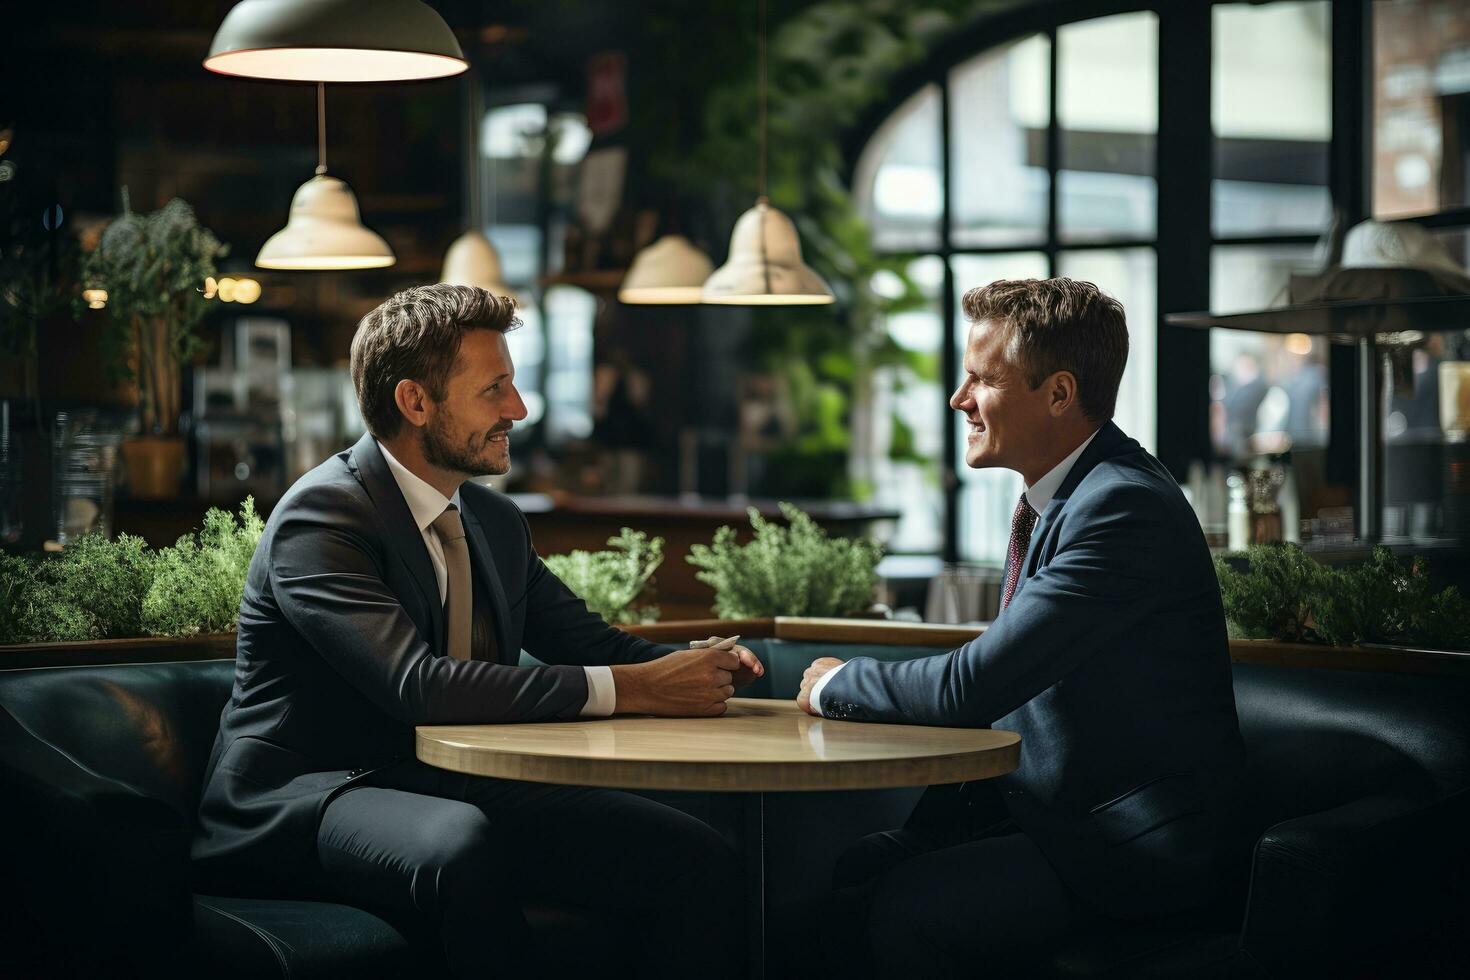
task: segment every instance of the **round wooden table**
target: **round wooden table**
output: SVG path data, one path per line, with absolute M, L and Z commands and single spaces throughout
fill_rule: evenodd
M 765 899 L 764 874 L 764 792 L 897 788 L 985 779 L 1013 771 L 1019 763 L 1020 737 L 1010 732 L 986 729 L 958 729 L 839 721 L 809 716 L 792 701 L 732 698 L 725 716 L 702 719 L 676 719 L 628 716 L 583 721 L 463 726 L 425 726 L 417 729 L 416 754 L 426 764 L 462 773 L 535 782 L 623 789 L 712 791 L 745 794 L 746 858 L 751 873 L 751 975 L 763 976 Z

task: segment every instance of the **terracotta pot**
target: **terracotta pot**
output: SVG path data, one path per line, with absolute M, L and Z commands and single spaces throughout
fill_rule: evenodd
M 178 496 L 185 443 L 181 437 L 139 437 L 122 442 L 121 449 L 128 472 L 128 484 L 132 496 L 142 499 L 169 499 Z

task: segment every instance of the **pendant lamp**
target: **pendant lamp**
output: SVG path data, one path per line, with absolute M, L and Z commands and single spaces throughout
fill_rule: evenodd
M 396 257 L 384 239 L 361 224 L 359 206 L 347 183 L 326 174 L 324 85 L 318 83 L 319 164 L 315 176 L 302 185 L 293 197 L 286 226 L 267 240 L 257 256 L 256 263 L 259 268 L 289 270 L 341 270 L 379 268 L 393 265 Z
M 440 283 L 481 287 L 499 296 L 516 299 L 515 294 L 503 280 L 502 263 L 497 249 L 481 229 L 485 226 L 482 213 L 483 190 L 480 175 L 482 152 L 477 132 L 484 117 L 481 81 L 477 73 L 471 73 L 464 82 L 468 85 L 463 126 L 464 145 L 473 149 L 472 164 L 467 168 L 465 193 L 469 214 L 469 229 L 452 242 L 446 252 L 440 278 Z
M 740 217 L 733 228 L 728 260 L 705 281 L 702 292 L 703 303 L 726 305 L 810 305 L 829 304 L 835 301 L 832 291 L 817 273 L 803 262 L 798 234 L 794 224 L 784 213 L 770 206 L 766 193 L 767 119 L 767 79 L 766 0 L 760 0 L 759 11 L 758 59 L 759 159 L 758 183 L 759 193 L 755 206 Z
M 326 82 L 383 82 L 438 78 L 457 74 L 469 67 L 451 29 L 433 9 L 419 0 L 243 0 L 229 11 L 215 35 L 203 67 L 222 74 L 276 80 Z
M 702 301 L 704 283 L 714 269 L 710 258 L 682 235 L 667 234 L 640 250 L 635 257 L 619 289 L 618 298 L 624 304 L 649 305 L 695 304 Z

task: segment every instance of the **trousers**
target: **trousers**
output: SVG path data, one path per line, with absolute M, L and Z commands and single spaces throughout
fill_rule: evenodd
M 324 810 L 317 836 L 321 886 L 332 898 L 376 912 L 422 946 L 441 955 L 440 967 L 454 977 L 555 976 L 585 971 L 589 964 L 612 976 L 735 976 L 743 970 L 745 937 L 739 859 L 712 827 L 670 806 L 620 791 L 527 783 L 450 773 L 410 759 L 374 774 L 333 800 Z M 588 964 L 559 943 L 539 941 L 526 922 L 525 908 L 538 902 L 585 914 L 608 925 Z

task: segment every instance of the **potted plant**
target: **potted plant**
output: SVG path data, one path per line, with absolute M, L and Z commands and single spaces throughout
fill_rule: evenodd
M 566 555 L 546 556 L 545 565 L 574 593 L 585 601 L 589 609 L 613 625 L 629 625 L 653 623 L 659 618 L 659 608 L 654 605 L 637 605 L 639 601 L 651 598 L 653 591 L 652 576 L 662 561 L 663 538 L 655 537 L 650 540 L 647 534 L 623 527 L 619 536 L 607 539 L 609 550 L 597 552 L 574 550 Z
M 204 347 L 195 330 L 209 308 L 201 287 L 216 271 L 216 261 L 228 251 L 208 229 L 201 226 L 191 206 L 176 198 L 149 215 L 132 212 L 124 189 L 124 213 L 109 224 L 83 265 L 83 280 L 89 290 L 104 290 L 112 327 L 102 351 L 111 376 L 136 382 L 141 434 L 121 444 L 134 495 L 154 499 L 170 497 L 177 491 L 184 449 L 179 432 L 181 366 Z
M 715 590 L 715 614 L 721 619 L 755 619 L 779 616 L 814 617 L 862 616 L 871 608 L 878 582 L 877 567 L 883 547 L 871 539 L 831 538 L 811 517 L 792 504 L 783 502 L 779 506 L 790 527 L 766 521 L 753 506 L 748 512 L 754 535 L 748 544 L 740 545 L 733 527 L 720 527 L 711 545 L 695 544 L 685 560 L 702 570 L 696 576 Z

